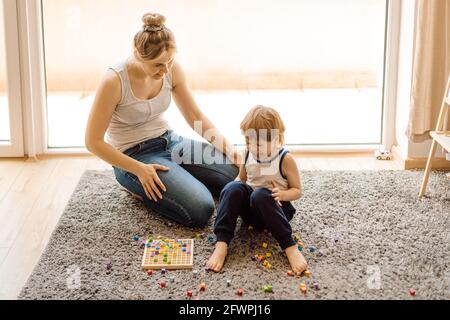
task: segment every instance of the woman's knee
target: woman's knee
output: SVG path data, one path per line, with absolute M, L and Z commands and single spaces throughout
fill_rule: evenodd
M 233 181 L 238 177 L 239 173 L 239 169 L 236 165 L 232 164 L 225 164 L 224 166 L 224 170 L 226 173 L 228 177 L 231 181 Z
M 191 203 L 185 209 L 189 216 L 187 225 L 190 227 L 203 227 L 207 225 L 209 221 L 215 210 L 215 203 L 212 197 L 207 197 L 209 198 L 197 199 Z
M 238 175 L 239 173 L 238 169 L 233 165 L 224 165 L 222 170 L 220 174 L 216 174 L 215 177 L 216 182 L 219 187 L 219 192 L 224 189 L 226 185 L 234 181 Z M 232 168 L 236 168 L 236 172 L 234 169 Z
M 185 169 L 200 180 L 207 187 L 214 197 L 219 197 L 222 191 L 226 185 L 234 181 L 239 173 L 236 167 L 233 165 L 222 164 L 224 165 L 212 165 L 211 167 L 203 166 L 184 166 Z
M 231 165 L 224 165 L 225 169 L 222 171 L 227 173 L 225 173 L 218 175 L 217 180 L 219 186 L 217 194 L 221 195 L 220 194 L 225 187 L 229 184 L 235 182 L 235 180 L 239 173 L 239 169 L 234 165 L 230 164 Z
M 170 198 L 166 194 L 162 201 L 155 202 L 149 198 L 145 198 L 144 202 L 147 208 L 156 213 L 164 217 L 172 220 L 184 226 L 193 228 L 206 226 L 214 212 L 215 208 L 215 204 L 212 198 L 203 197 L 199 198 L 191 197 L 187 197 L 183 199 Z

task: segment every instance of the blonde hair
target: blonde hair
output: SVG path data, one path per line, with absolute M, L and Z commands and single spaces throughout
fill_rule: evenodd
M 136 34 L 134 38 L 134 44 L 135 52 L 144 60 L 153 60 L 158 58 L 166 51 L 177 48 L 176 45 L 175 37 L 172 31 L 165 26 L 166 19 L 163 15 L 155 13 L 148 13 L 143 16 L 142 20 L 144 24 L 143 29 Z
M 242 122 L 240 128 L 242 133 L 247 136 L 250 130 L 256 131 L 257 140 L 262 139 L 269 141 L 273 141 L 273 139 L 278 138 L 281 145 L 285 144 L 285 139 L 284 135 L 285 131 L 285 127 L 284 123 L 279 114 L 275 109 L 269 107 L 261 106 L 256 106 L 248 113 Z

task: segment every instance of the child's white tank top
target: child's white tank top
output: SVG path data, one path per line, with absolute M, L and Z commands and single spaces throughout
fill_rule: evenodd
M 280 190 L 284 191 L 289 189 L 288 182 L 282 170 L 282 166 L 284 158 L 290 152 L 282 147 L 277 154 L 269 161 L 260 161 L 254 158 L 251 152 L 247 150 L 245 153 L 245 167 L 247 175 L 247 184 L 251 186 L 255 190 L 263 188 L 271 190 L 273 187 L 271 183 L 273 180 Z

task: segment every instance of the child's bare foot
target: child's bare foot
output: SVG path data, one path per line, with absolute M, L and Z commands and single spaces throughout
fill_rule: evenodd
M 292 270 L 296 275 L 300 276 L 303 272 L 307 270 L 308 266 L 306 259 L 304 257 L 300 251 L 299 251 L 297 246 L 293 246 L 286 249 L 285 252 L 291 265 Z
M 216 247 L 214 252 L 210 258 L 207 264 L 207 267 L 211 270 L 215 272 L 219 272 L 222 270 L 228 251 L 228 246 L 226 242 L 216 242 Z

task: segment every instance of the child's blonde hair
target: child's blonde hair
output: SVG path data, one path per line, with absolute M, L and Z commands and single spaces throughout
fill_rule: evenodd
M 143 16 L 142 20 L 144 24 L 142 29 L 135 35 L 134 42 L 134 48 L 136 53 L 144 60 L 153 60 L 159 57 L 166 51 L 172 49 L 176 50 L 177 47 L 175 37 L 172 31 L 165 26 L 166 19 L 163 15 L 155 13 L 148 13 Z
M 273 141 L 273 139 L 278 138 L 281 145 L 285 144 L 285 139 L 284 135 L 285 131 L 285 127 L 284 123 L 279 114 L 275 109 L 269 107 L 261 106 L 256 106 L 248 113 L 242 122 L 240 128 L 242 132 L 245 136 L 248 136 L 249 132 L 255 130 L 257 139 L 263 139 L 267 141 Z

